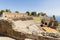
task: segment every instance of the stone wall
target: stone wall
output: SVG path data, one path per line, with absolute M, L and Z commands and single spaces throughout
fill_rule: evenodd
M 3 16 L 3 18 L 13 19 L 16 18 L 26 17 L 29 16 L 25 13 L 14 13 L 4 12 L 2 16 Z

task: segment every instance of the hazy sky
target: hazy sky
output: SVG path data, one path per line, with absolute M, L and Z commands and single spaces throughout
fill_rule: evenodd
M 0 10 L 5 9 L 10 9 L 12 11 L 17 11 L 15 10 L 22 12 L 31 11 L 42 12 L 40 11 L 45 12 L 46 12 L 48 16 L 49 15 L 53 15 L 60 16 L 60 0 L 0 0 Z

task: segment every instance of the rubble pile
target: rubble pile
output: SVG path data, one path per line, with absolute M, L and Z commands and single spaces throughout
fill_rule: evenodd
M 53 38 L 51 37 L 56 38 L 60 38 L 60 33 L 55 33 L 43 32 L 43 30 L 40 34 L 43 36 L 49 37 Z

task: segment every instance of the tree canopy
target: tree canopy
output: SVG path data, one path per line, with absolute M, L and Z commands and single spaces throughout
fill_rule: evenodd
M 54 20 L 56 20 L 55 15 L 53 15 Z
M 19 11 L 15 11 L 15 13 L 19 13 Z
M 6 9 L 5 12 L 11 12 L 10 9 Z
M 5 10 L 1 10 L 0 12 L 0 16 L 4 11 L 5 13 Z
M 30 15 L 30 12 L 28 11 L 25 12 L 29 15 Z
M 36 12 L 31 12 L 32 17 L 33 16 L 36 16 Z

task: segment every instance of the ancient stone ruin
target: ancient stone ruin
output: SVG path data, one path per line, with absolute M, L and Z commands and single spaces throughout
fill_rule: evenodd
M 40 31 L 40 34 L 39 35 L 34 35 L 34 34 L 25 34 L 25 33 L 19 32 L 14 30 L 14 31 L 12 27 L 13 27 L 12 25 L 14 25 L 12 21 L 9 20 L 4 20 L 4 19 L 2 19 L 0 20 L 0 34 L 3 34 L 7 36 L 16 39 L 16 40 L 25 40 L 26 38 L 33 39 L 33 40 L 60 40 L 59 38 L 60 36 L 57 37 L 56 35 L 59 35 L 59 34 L 57 34 L 55 35 L 55 33 L 47 33 L 48 32 Z M 52 38 L 48 36 L 52 36 Z M 49 34 L 47 35 L 47 34 Z M 52 35 L 53 35 L 53 36 Z M 54 35 L 55 35 L 55 36 Z M 47 36 L 47 37 L 46 37 Z

